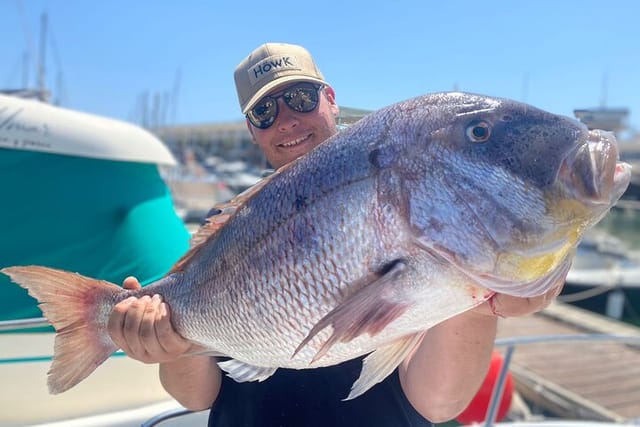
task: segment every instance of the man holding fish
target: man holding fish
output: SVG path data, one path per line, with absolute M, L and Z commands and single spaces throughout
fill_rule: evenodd
M 306 425 L 413 425 L 426 425 L 453 419 L 466 407 L 478 389 L 487 371 L 495 337 L 498 318 L 527 315 L 545 308 L 561 290 L 565 275 L 559 273 L 541 295 L 529 297 L 511 296 L 501 293 L 480 296 L 477 306 L 438 323 L 416 337 L 414 344 L 392 374 L 355 399 L 343 400 L 360 371 L 363 357 L 332 366 L 309 369 L 278 369 L 272 377 L 262 381 L 236 382 L 223 374 L 218 364 L 223 358 L 207 355 L 192 355 L 197 345 L 178 334 L 172 325 L 172 311 L 159 295 L 131 297 L 116 305 L 109 320 L 108 329 L 113 341 L 131 357 L 146 363 L 158 363 L 162 384 L 177 401 L 191 410 L 211 409 L 209 425 Z M 274 168 L 279 169 L 307 153 L 336 133 L 336 118 L 339 112 L 334 90 L 324 79 L 309 52 L 297 45 L 270 43 L 255 49 L 235 70 L 235 81 L 242 112 L 246 115 L 249 132 Z M 128 278 L 123 286 L 128 289 L 137 290 L 140 285 L 134 278 Z

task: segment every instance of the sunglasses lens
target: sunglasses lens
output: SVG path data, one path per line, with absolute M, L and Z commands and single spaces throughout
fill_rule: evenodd
M 278 115 L 277 99 L 282 98 L 287 106 L 293 110 L 299 112 L 311 112 L 317 107 L 319 100 L 319 92 L 322 86 L 317 86 L 310 83 L 301 83 L 287 89 L 280 95 L 265 96 L 258 104 L 247 113 L 247 116 L 252 125 L 261 129 L 267 129 L 274 123 Z
M 249 111 L 247 115 L 251 123 L 258 128 L 265 129 L 272 125 L 277 116 L 277 103 L 276 99 L 266 97 L 261 100 L 259 104 Z
M 292 110 L 300 112 L 309 112 L 315 109 L 318 103 L 318 89 L 310 84 L 302 84 L 293 87 L 286 91 L 283 96 L 285 102 Z

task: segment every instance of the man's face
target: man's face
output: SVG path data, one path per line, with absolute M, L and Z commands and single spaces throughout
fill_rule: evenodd
M 247 119 L 247 125 L 255 143 L 260 147 L 270 164 L 277 169 L 303 155 L 336 133 L 336 119 L 339 109 L 335 101 L 335 93 L 331 87 L 327 86 L 320 91 L 318 106 L 311 112 L 297 112 L 287 106 L 282 98 L 277 99 L 278 107 L 278 114 L 272 125 L 266 129 L 261 129 L 254 126 Z M 293 85 L 291 83 L 281 87 L 274 88 L 268 95 L 274 95 Z

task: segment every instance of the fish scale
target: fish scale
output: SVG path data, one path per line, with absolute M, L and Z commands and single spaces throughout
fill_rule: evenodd
M 630 179 L 630 166 L 619 162 L 616 138 L 607 132 L 591 131 L 578 122 L 515 101 L 480 95 L 454 92 L 431 94 L 403 101 L 371 114 L 219 208 L 220 214 L 209 219 L 193 238 L 193 247 L 163 279 L 138 291 L 124 291 L 116 285 L 41 266 L 9 267 L 1 269 L 42 303 L 43 312 L 58 332 L 48 384 L 51 393 L 60 393 L 80 382 L 117 348 L 107 334 L 106 322 L 113 306 L 127 297 L 160 294 L 170 307 L 172 324 L 178 333 L 200 347 L 200 351 L 232 358 L 218 364 L 237 381 L 265 380 L 279 367 L 303 369 L 332 365 L 367 353 L 362 371 L 347 398 L 355 398 L 391 373 L 411 353 L 429 328 L 488 300 L 495 292 L 524 297 L 540 295 L 564 280 L 583 232 L 600 220 L 625 191 Z
M 257 311 L 246 316 L 256 319 L 251 323 L 239 323 L 245 329 L 237 329 L 237 322 L 229 321 L 229 326 L 235 326 L 230 335 L 242 336 L 247 346 L 256 348 L 256 354 L 265 364 L 263 353 L 273 352 L 271 339 L 267 335 L 255 336 L 254 331 L 261 331 L 282 323 L 280 318 L 264 317 L 264 313 L 303 319 L 308 325 L 301 324 L 294 337 L 298 340 L 285 342 L 277 358 L 290 357 L 298 342 L 302 340 L 311 327 L 327 310 L 322 307 L 332 307 L 337 303 L 345 286 L 356 277 L 362 275 L 365 267 L 364 258 L 374 256 L 372 244 L 376 243 L 370 238 L 366 242 L 360 241 L 363 237 L 371 237 L 371 233 L 362 233 L 367 227 L 366 217 L 353 213 L 345 223 L 338 225 L 338 228 L 349 228 L 350 235 L 345 236 L 347 241 L 353 235 L 355 244 L 351 247 L 363 249 L 362 253 L 355 252 L 344 245 L 307 246 L 303 251 L 286 237 L 293 235 L 292 230 L 297 225 L 295 220 L 283 223 L 292 225 L 278 229 L 268 238 L 260 239 L 265 245 L 255 247 L 246 254 L 242 254 L 243 263 L 252 266 L 252 275 L 246 278 L 246 285 L 260 283 L 258 278 L 263 276 L 267 277 L 265 285 L 248 291 L 256 305 L 245 309 Z M 335 221 L 321 219 L 316 228 L 325 232 L 316 234 L 319 243 L 332 241 L 337 233 Z M 287 305 L 283 295 L 299 295 L 298 289 L 308 290 L 308 298 L 314 304 L 306 306 L 308 313 L 303 313 L 298 309 L 305 308 L 305 304 L 296 299 L 289 299 Z M 363 192 L 362 180 L 353 194 L 359 196 L 363 205 L 369 206 L 368 210 L 374 211 L 371 201 L 371 190 Z M 328 208 L 333 204 L 329 198 L 323 198 L 316 204 L 308 206 L 308 210 L 316 209 L 321 212 L 329 212 Z M 285 240 L 291 248 L 283 248 L 284 252 L 295 255 L 291 257 L 282 258 L 272 255 L 278 251 L 271 247 L 280 245 Z M 225 301 L 220 306 L 234 306 L 239 301 Z M 274 259 L 283 261 L 261 264 L 261 261 Z M 310 280 L 304 280 L 306 270 L 311 275 Z M 180 325 L 180 319 L 174 319 L 176 326 Z M 185 285 L 189 285 L 189 278 L 185 277 Z M 215 310 L 215 305 L 203 303 Z M 233 281 L 240 278 L 232 277 L 226 280 Z M 304 223 L 305 218 L 298 215 L 299 219 Z M 327 250 L 331 248 L 335 249 L 333 253 Z M 218 316 L 214 311 L 209 315 Z M 225 320 L 220 327 L 225 328 Z M 191 337 L 200 342 L 199 337 Z M 206 343 L 214 346 L 218 343 Z M 327 236 L 323 240 L 319 236 Z

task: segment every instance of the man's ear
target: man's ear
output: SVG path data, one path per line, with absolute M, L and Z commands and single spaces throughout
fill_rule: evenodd
M 330 86 L 326 86 L 323 90 L 328 101 L 329 101 L 330 107 L 331 110 L 334 116 L 337 117 L 339 113 L 339 108 L 336 102 L 335 97 L 335 93 L 334 89 Z

